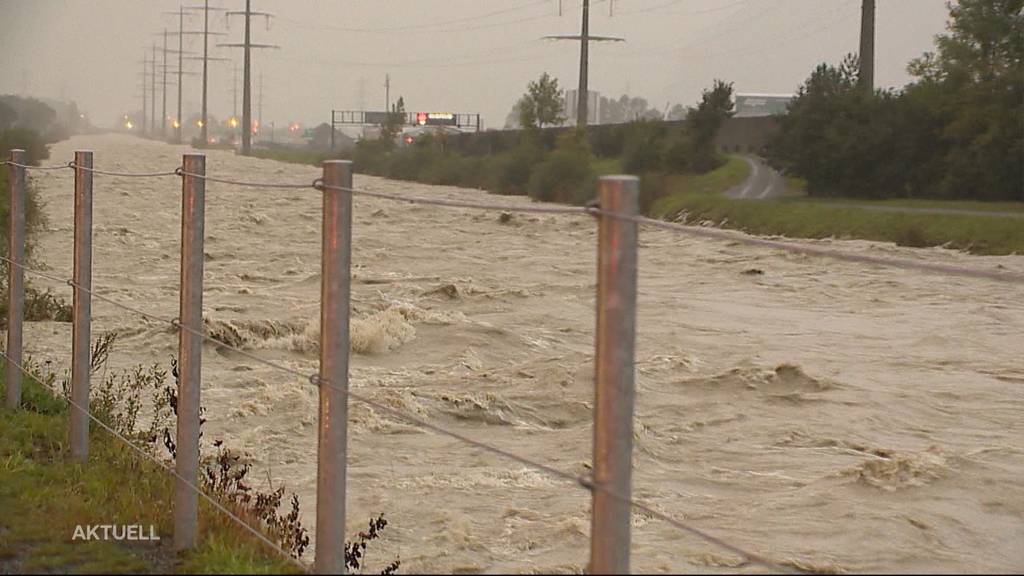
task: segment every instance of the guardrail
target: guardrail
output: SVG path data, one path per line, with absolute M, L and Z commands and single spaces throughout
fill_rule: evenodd
M 350 161 L 325 161 L 322 177 L 309 184 L 279 184 L 231 180 L 206 175 L 206 160 L 203 154 L 184 154 L 182 166 L 170 171 L 139 173 L 111 172 L 94 168 L 91 151 L 75 151 L 75 160 L 63 166 L 27 167 L 22 150 L 14 150 L 6 163 L 11 173 L 11 226 L 8 257 L 0 257 L 9 267 L 9 308 L 7 350 L 7 407 L 19 408 L 22 374 L 35 377 L 23 367 L 24 272 L 73 287 L 72 371 L 69 430 L 72 457 L 82 461 L 88 457 L 88 423 L 93 422 L 175 476 L 174 543 L 177 550 L 192 548 L 196 541 L 198 499 L 203 498 L 304 570 L 308 569 L 254 527 L 250 526 L 198 487 L 200 382 L 203 342 L 216 342 L 203 331 L 202 318 L 205 182 L 260 188 L 315 189 L 322 194 L 321 342 L 318 374 L 309 374 L 272 362 L 243 349 L 215 341 L 242 356 L 302 379 L 319 388 L 317 503 L 317 545 L 313 569 L 319 573 L 341 573 L 344 569 L 344 549 L 347 429 L 347 406 L 350 399 L 411 424 L 527 466 L 559 480 L 592 492 L 590 573 L 625 573 L 629 571 L 630 513 L 634 508 L 774 572 L 791 572 L 758 555 L 655 510 L 631 497 L 638 228 L 646 225 L 691 235 L 855 262 L 1024 284 L 1024 274 L 846 253 L 821 247 L 739 235 L 720 230 L 650 219 L 638 215 L 639 183 L 634 176 L 612 176 L 600 178 L 598 199 L 586 207 L 552 206 L 519 206 L 373 192 L 354 188 Z M 352 198 L 357 195 L 449 208 L 578 215 L 597 218 L 598 244 L 593 475 L 578 476 L 447 429 L 364 396 L 348 389 L 349 326 L 352 231 Z M 93 174 L 107 176 L 153 178 L 176 176 L 182 178 L 182 215 L 180 305 L 178 318 L 164 318 L 124 304 L 93 289 L 91 279 Z M 89 414 L 91 313 L 92 297 L 142 317 L 169 324 L 178 331 L 180 372 L 175 468 L 171 468 Z M 74 274 L 67 280 L 26 266 L 24 256 L 26 171 L 72 169 L 75 173 Z

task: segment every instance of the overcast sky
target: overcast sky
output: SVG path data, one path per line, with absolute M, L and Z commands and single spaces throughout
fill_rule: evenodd
M 488 127 L 502 127 L 507 113 L 528 82 L 547 70 L 569 89 L 578 83 L 579 43 L 542 40 L 545 35 L 579 33 L 582 0 L 564 0 L 560 17 L 558 0 L 253 0 L 254 9 L 274 13 L 268 29 L 263 17 L 253 22 L 253 42 L 281 45 L 281 49 L 254 51 L 254 85 L 263 73 L 263 121 L 316 123 L 329 119 L 331 109 L 383 109 L 385 74 L 390 74 L 392 100 L 404 95 L 408 111 L 481 112 Z M 793 92 L 817 62 L 836 62 L 858 48 L 860 0 L 614 0 L 610 17 L 608 0 L 592 0 L 591 33 L 623 37 L 627 42 L 592 46 L 590 88 L 612 97 L 625 93 L 646 98 L 659 109 L 670 103 L 692 104 L 715 77 L 733 81 L 738 92 Z M 176 29 L 179 2 L 164 0 L 0 0 L 0 92 L 72 98 L 99 124 L 108 125 L 123 114 L 140 108 L 143 49 L 162 42 L 159 32 Z M 934 35 L 943 31 L 948 16 L 944 0 L 878 0 L 876 83 L 899 88 L 907 82 L 906 62 L 931 48 Z M 210 113 L 222 118 L 232 113 L 234 62 L 211 62 Z M 243 20 L 233 17 L 227 27 L 223 14 L 211 16 L 211 30 L 228 33 L 210 42 L 240 42 Z M 200 107 L 199 77 L 187 77 L 184 84 L 186 116 Z M 215 47 L 210 53 L 241 63 L 241 50 Z M 244 10 L 245 0 L 211 0 L 211 5 Z M 186 18 L 186 29 L 202 30 L 201 14 Z M 201 36 L 186 39 L 186 50 L 202 51 Z M 175 109 L 176 92 L 171 93 L 167 110 Z M 200 63 L 191 61 L 186 68 L 200 71 Z M 186 0 L 186 5 L 201 5 L 203 0 Z

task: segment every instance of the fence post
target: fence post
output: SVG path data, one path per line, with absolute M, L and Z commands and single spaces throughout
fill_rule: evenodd
M 7 407 L 12 410 L 20 407 L 22 374 L 20 368 L 23 364 L 24 270 L 19 266 L 25 264 L 25 233 L 26 169 L 12 164 L 25 165 L 26 159 L 25 150 L 15 149 L 10 152 L 8 168 L 10 184 L 10 220 L 8 258 L 18 265 L 8 264 L 8 286 L 9 292 L 7 327 L 8 333 L 7 352 L 8 358 L 6 374 L 6 397 Z
M 88 457 L 89 435 L 89 420 L 88 416 L 90 392 L 91 360 L 91 300 L 93 177 L 91 170 L 93 166 L 93 151 L 76 151 L 74 161 L 75 171 L 74 222 L 74 261 L 73 280 L 74 284 L 73 307 L 72 366 L 71 394 L 72 406 L 70 413 L 70 444 L 72 459 L 84 462 Z
M 351 241 L 352 233 L 352 193 L 325 188 L 323 192 L 321 322 L 317 495 L 315 571 L 320 574 L 339 574 L 345 571 L 343 542 L 345 537 L 348 387 Z M 323 165 L 323 185 L 352 188 L 352 163 L 348 161 L 325 161 Z
M 595 361 L 595 390 L 592 512 L 590 574 L 627 574 L 630 566 L 630 504 L 623 500 L 631 497 L 631 457 L 633 437 L 634 379 L 634 357 L 636 321 L 638 224 L 602 214 L 598 230 L 598 268 Z M 600 209 L 605 212 L 630 216 L 638 215 L 639 179 L 632 176 L 608 176 L 600 179 L 599 188 Z
M 205 178 L 183 175 L 181 225 L 181 259 L 179 331 L 179 383 L 177 408 L 176 459 L 177 482 L 175 492 L 174 525 L 174 546 L 177 551 L 192 548 L 196 543 L 198 515 L 198 495 L 190 485 L 198 484 L 198 471 L 200 424 L 200 397 L 202 338 L 198 335 L 203 331 L 202 315 L 204 256 Z M 183 172 L 205 177 L 205 155 L 193 153 L 183 155 Z

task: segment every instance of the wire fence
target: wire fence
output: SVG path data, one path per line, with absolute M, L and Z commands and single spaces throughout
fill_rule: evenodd
M 146 172 L 123 172 L 100 170 L 70 162 L 66 165 L 38 167 L 7 161 L 6 165 L 23 170 L 49 170 L 72 169 L 108 176 L 150 178 L 174 176 L 242 187 L 290 189 L 308 189 L 340 192 L 354 196 L 365 196 L 403 203 L 462 209 L 475 209 L 509 213 L 536 213 L 590 216 L 662 229 L 694 237 L 730 241 L 806 255 L 940 274 L 1024 284 L 1024 274 L 989 270 L 849 253 L 823 247 L 753 237 L 717 229 L 674 223 L 606 209 L 594 204 L 583 207 L 522 205 L 444 199 L 386 193 L 324 183 L 322 177 L 305 184 L 251 182 L 208 176 L 198 171 L 186 171 L 182 166 L 170 171 Z M 602 494 L 742 558 L 745 564 L 756 565 L 781 574 L 795 572 L 764 557 L 661 512 L 588 476 L 576 475 L 443 427 L 363 395 L 322 377 L 320 373 L 309 373 L 282 365 L 211 336 L 174 318 L 163 317 L 123 303 L 81 283 L 32 268 L 5 256 L 0 257 L 8 266 L 51 281 L 66 284 L 75 290 L 143 318 L 167 324 L 175 329 L 229 350 L 248 359 L 297 378 L 315 387 L 328 389 L 416 427 L 450 438 L 483 451 L 526 466 L 555 479 L 591 492 Z M 291 562 L 303 569 L 308 569 L 260 531 L 247 523 L 175 470 L 106 425 L 69 397 L 64 397 L 72 406 L 113 436 L 173 475 L 176 479 Z M 39 379 L 4 350 L 2 356 L 29 378 Z
M 250 182 L 186 172 L 180 167 L 165 172 L 116 172 L 83 167 L 83 169 L 96 174 L 125 177 L 188 176 L 211 182 L 248 188 L 336 190 L 358 196 L 370 197 L 410 204 L 514 213 L 557 214 L 601 216 L 628 221 L 693 237 L 733 242 L 805 255 L 829 258 L 837 260 L 953 276 L 976 278 L 1014 283 L 1024 283 L 1024 273 L 976 268 L 846 252 L 830 248 L 753 236 L 740 232 L 711 227 L 685 224 L 636 215 L 627 215 L 601 210 L 597 205 L 579 206 L 537 206 L 455 200 L 389 193 L 346 187 L 324 185 L 320 177 L 309 183 L 278 183 Z M 55 170 L 76 168 L 74 161 L 64 165 L 38 167 L 5 161 L 4 164 L 31 170 Z

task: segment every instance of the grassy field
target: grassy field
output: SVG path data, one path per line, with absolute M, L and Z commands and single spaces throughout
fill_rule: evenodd
M 685 211 L 691 221 L 709 220 L 731 228 L 762 235 L 780 235 L 797 238 L 851 238 L 893 242 L 899 245 L 915 247 L 945 246 L 977 254 L 1002 255 L 1024 252 L 1024 226 L 1018 218 L 978 215 L 881 212 L 846 206 L 833 206 L 830 202 L 803 198 L 789 198 L 766 201 L 732 200 L 721 193 L 746 178 L 741 161 L 732 158 L 728 164 L 708 174 L 671 180 L 669 194 L 654 204 L 651 215 L 669 219 Z M 994 204 L 971 202 L 916 201 L 900 200 L 873 202 L 841 201 L 870 205 L 977 210 L 1022 211 L 1024 206 L 1012 203 Z
M 324 161 L 340 155 L 306 149 L 301 149 L 281 147 L 275 148 L 254 148 L 252 151 L 252 156 L 259 158 L 278 160 L 278 161 L 301 164 L 309 164 L 318 166 Z
M 813 201 L 826 205 L 832 203 L 854 204 L 868 206 L 874 206 L 898 208 L 925 209 L 959 210 L 989 212 L 1001 212 L 1024 213 L 1024 202 L 990 202 L 950 200 L 906 199 L 876 200 L 842 199 L 805 199 L 809 202 Z
M 746 180 L 750 173 L 750 166 L 741 157 L 729 156 L 724 166 L 705 174 L 671 174 L 659 178 L 659 186 L 664 188 L 662 197 L 644 203 L 650 216 L 668 219 L 686 211 L 691 221 L 708 220 L 754 234 L 786 236 L 796 238 L 847 238 L 894 242 L 899 245 L 914 247 L 945 246 L 977 254 L 1002 255 L 1024 252 L 1024 227 L 1019 219 L 975 214 L 946 214 L 887 212 L 859 209 L 851 204 L 900 208 L 932 208 L 979 211 L 1024 212 L 1024 203 L 997 203 L 927 200 L 896 200 L 874 201 L 843 199 L 812 199 L 799 195 L 805 184 L 797 178 L 787 178 L 787 184 L 796 195 L 769 201 L 734 200 L 724 196 L 724 192 Z M 317 163 L 324 158 L 309 152 L 271 151 L 265 157 L 292 162 Z M 621 160 L 617 158 L 595 158 L 590 166 L 597 175 L 621 173 Z
M 202 502 L 200 513 L 200 543 L 196 550 L 179 556 L 172 550 L 172 525 L 173 477 L 134 453 L 107 433 L 93 426 L 89 461 L 83 465 L 69 461 L 66 440 L 68 415 L 66 405 L 37 383 L 27 379 L 23 383 L 24 409 L 14 412 L 0 408 L 0 573 L 297 573 L 296 568 L 259 543 L 251 535 Z M 140 525 L 147 536 L 152 525 L 159 542 L 73 541 L 76 525 Z

